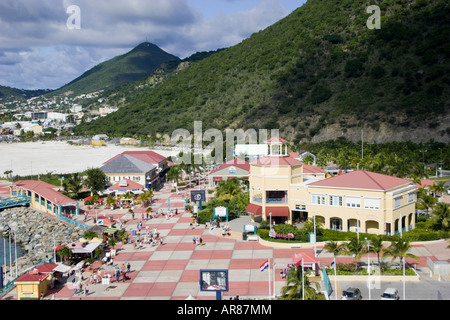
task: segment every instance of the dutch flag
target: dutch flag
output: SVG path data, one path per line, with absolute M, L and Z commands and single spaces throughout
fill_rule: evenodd
M 261 272 L 263 271 L 267 268 L 269 267 L 269 261 L 268 259 L 260 266 L 260 270 Z

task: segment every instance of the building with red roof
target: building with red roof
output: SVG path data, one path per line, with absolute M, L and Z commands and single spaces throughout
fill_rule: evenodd
M 112 185 L 121 181 L 130 180 L 141 185 L 141 187 L 158 189 L 164 181 L 164 176 L 169 167 L 167 158 L 153 151 L 126 151 L 106 161 L 100 169 L 104 172 Z
M 52 283 L 55 278 L 55 273 L 54 269 L 58 267 L 58 265 L 53 263 L 44 263 L 36 267 L 25 274 L 16 279 L 14 283 L 16 286 L 17 300 L 39 300 L 41 295 L 45 295 L 47 291 L 52 285 Z
M 75 214 L 79 215 L 79 207 L 77 201 L 74 200 L 64 195 L 58 191 L 60 188 L 42 181 L 28 180 L 21 180 L 14 183 L 10 186 L 10 192 L 11 196 L 20 195 L 25 195 L 32 198 L 31 199 L 30 207 L 53 215 L 67 213 Z
M 281 139 L 275 139 L 269 150 L 275 152 L 251 162 L 249 179 L 250 185 L 250 202 L 246 211 L 252 215 L 252 219 L 258 219 L 280 223 L 284 222 L 293 223 L 313 217 L 326 228 L 344 231 L 357 231 L 378 234 L 392 234 L 412 229 L 416 226 L 414 217 L 417 187 L 409 180 L 362 170 L 354 171 L 328 178 L 325 170 L 316 166 L 305 164 L 298 159 L 293 158 L 296 154 L 287 155 L 285 144 Z
M 220 181 L 229 179 L 234 178 L 241 178 L 248 179 L 250 168 L 250 163 L 244 160 L 239 158 L 234 159 L 226 162 L 222 164 L 218 164 L 213 170 L 209 172 L 208 177 L 210 186 L 215 186 Z

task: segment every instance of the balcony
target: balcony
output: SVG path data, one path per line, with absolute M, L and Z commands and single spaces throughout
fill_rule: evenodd
M 262 203 L 262 198 L 254 197 L 252 197 L 252 202 L 261 203 Z
M 266 204 L 288 204 L 288 199 L 286 198 L 266 198 Z

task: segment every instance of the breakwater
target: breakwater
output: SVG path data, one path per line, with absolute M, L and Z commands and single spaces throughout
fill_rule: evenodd
M 19 274 L 35 265 L 38 261 L 49 259 L 53 257 L 53 247 L 65 244 L 78 240 L 86 230 L 61 221 L 36 210 L 26 207 L 17 207 L 4 210 L 0 212 L 0 235 L 8 238 L 10 234 L 12 239 L 15 237 L 18 247 L 20 245 L 25 254 L 21 257 L 17 259 L 17 263 Z M 10 265 L 6 265 L 7 272 Z

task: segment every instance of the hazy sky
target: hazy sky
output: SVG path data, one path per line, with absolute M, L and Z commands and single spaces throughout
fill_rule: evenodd
M 271 25 L 304 4 L 307 0 L 105 0 L 0 0 L 0 85 L 26 89 L 56 89 L 71 81 L 99 63 L 129 51 L 147 39 L 164 50 L 179 57 L 184 58 L 198 51 L 207 51 L 231 46 L 237 44 L 254 33 Z M 80 13 L 66 10 L 72 5 L 78 6 Z

